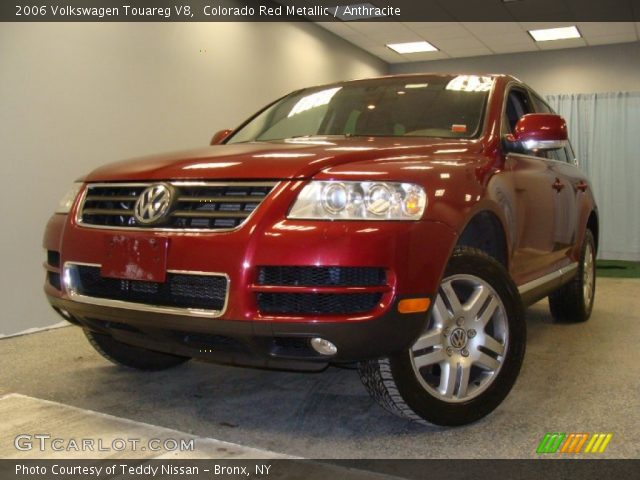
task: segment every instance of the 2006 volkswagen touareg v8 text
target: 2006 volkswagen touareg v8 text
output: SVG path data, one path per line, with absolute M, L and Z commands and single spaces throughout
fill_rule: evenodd
M 96 169 L 75 184 L 47 225 L 45 239 L 48 300 L 63 317 L 81 326 L 95 349 L 114 363 L 144 370 L 165 369 L 195 357 L 228 363 L 274 368 L 320 370 L 330 363 L 357 362 L 363 383 L 374 398 L 390 412 L 424 423 L 459 425 L 479 419 L 497 407 L 513 387 L 525 353 L 524 307 L 548 295 L 552 317 L 557 321 L 580 322 L 591 316 L 595 287 L 594 260 L 598 236 L 598 214 L 588 179 L 576 166 L 565 123 L 534 91 L 513 77 L 498 75 L 417 75 L 350 81 L 296 91 L 274 102 L 234 130 L 219 131 L 207 148 L 116 163 Z

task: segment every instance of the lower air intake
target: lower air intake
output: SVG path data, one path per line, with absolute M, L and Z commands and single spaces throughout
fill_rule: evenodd
M 258 307 L 262 313 L 279 314 L 322 315 L 346 315 L 363 313 L 374 309 L 381 299 L 382 293 L 327 294 L 305 293 L 259 293 L 257 297 Z
M 75 265 L 73 272 L 73 283 L 76 294 L 91 297 L 129 302 L 156 306 L 182 308 L 200 309 L 220 311 L 224 309 L 226 297 L 227 285 L 226 277 L 218 275 L 203 275 L 168 273 L 165 283 L 109 278 L 100 276 L 100 267 Z

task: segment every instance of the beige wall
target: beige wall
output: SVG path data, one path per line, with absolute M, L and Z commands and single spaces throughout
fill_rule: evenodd
M 0 212 L 3 223 L 0 244 L 3 271 L 0 277 L 0 335 L 59 322 L 44 300 L 41 287 L 43 281 L 41 236 L 48 217 L 73 180 L 102 163 L 142 154 L 206 145 L 215 130 L 234 126 L 269 101 L 296 88 L 335 80 L 374 76 L 386 73 L 388 65 L 312 24 L 189 23 L 3 24 L 0 28 Z
M 621 91 L 640 91 L 640 42 L 631 43 L 579 48 L 453 59 L 392 65 L 391 69 L 392 73 L 438 72 L 471 73 L 477 72 L 513 74 L 542 94 L 573 93 L 591 93 Z

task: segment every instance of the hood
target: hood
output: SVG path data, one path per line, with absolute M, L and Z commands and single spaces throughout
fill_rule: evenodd
M 289 139 L 284 141 L 219 145 L 212 146 L 202 149 L 150 156 L 113 163 L 97 168 L 83 179 L 88 182 L 158 180 L 223 180 L 236 179 L 251 180 L 256 179 L 267 180 L 300 179 L 308 178 L 325 169 L 349 163 L 370 160 L 402 160 L 410 158 L 428 161 L 443 157 L 458 157 L 481 152 L 481 143 L 473 140 L 384 137 L 306 137 L 302 139 Z

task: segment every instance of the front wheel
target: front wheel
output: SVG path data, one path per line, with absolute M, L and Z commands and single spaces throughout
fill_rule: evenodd
M 393 413 L 418 422 L 449 426 L 468 424 L 487 415 L 500 404 L 514 385 L 522 363 L 526 344 L 526 332 L 521 301 L 516 288 L 501 264 L 481 251 L 465 247 L 458 247 L 450 260 L 433 305 L 427 326 L 411 348 L 387 358 L 360 363 L 360 376 L 369 393 L 385 408 Z

